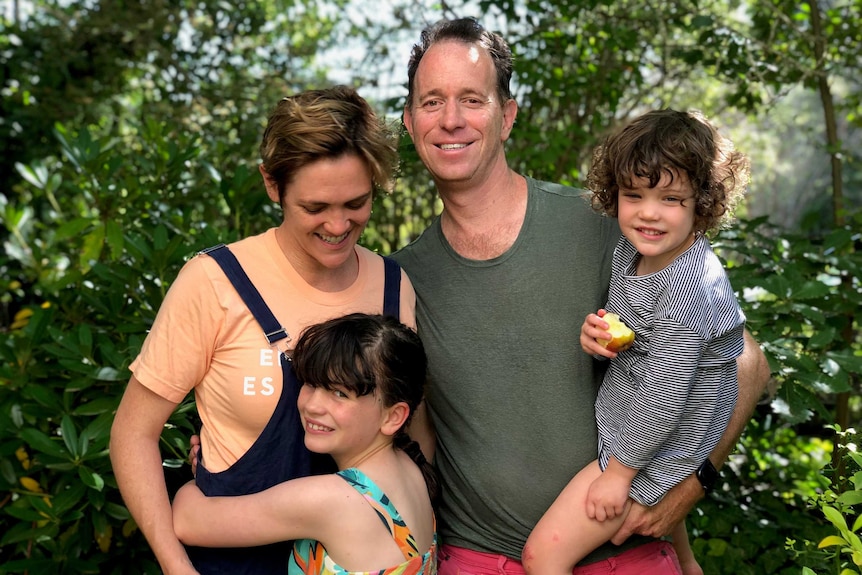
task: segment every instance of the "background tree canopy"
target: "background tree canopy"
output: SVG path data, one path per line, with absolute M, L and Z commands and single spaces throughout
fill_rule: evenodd
M 397 123 L 404 103 L 407 56 L 422 27 L 443 17 L 474 16 L 509 39 L 516 57 L 514 88 L 521 111 L 507 150 L 513 167 L 533 177 L 578 184 L 588 168 L 592 148 L 610 130 L 648 108 L 701 108 L 752 158 L 754 176 L 740 222 L 715 239 L 746 312 L 749 328 L 767 352 L 775 379 L 775 396 L 765 399 L 724 473 L 723 488 L 697 507 L 690 523 L 695 549 L 707 573 L 861 573 L 862 456 L 858 454 L 862 360 L 859 329 L 862 208 L 862 0 L 722 0 L 511 0 L 427 3 L 392 0 L 384 4 L 361 0 L 122 0 L 11 0 L 0 22 L 0 238 L 0 573 L 126 573 L 131 565 L 144 574 L 159 570 L 120 498 L 106 454 L 110 424 L 134 358 L 168 286 L 187 257 L 204 247 L 262 231 L 278 220 L 257 175 L 257 147 L 268 111 L 284 95 L 337 82 L 351 84 Z M 439 209 L 432 183 L 405 136 L 397 190 L 377 202 L 362 243 L 386 254 L 416 237 Z M 191 399 L 176 412 L 163 436 L 166 473 L 177 482 L 186 476 L 187 441 L 196 424 Z

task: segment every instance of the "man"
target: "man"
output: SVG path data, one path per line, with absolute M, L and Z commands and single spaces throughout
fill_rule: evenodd
M 579 336 L 584 317 L 604 305 L 612 255 L 619 232 L 612 219 L 596 216 L 577 190 L 524 177 L 508 167 L 504 148 L 519 109 L 510 94 L 511 52 L 505 41 L 470 19 L 439 22 L 423 32 L 408 65 L 408 96 L 403 119 L 419 155 L 433 177 L 444 206 L 441 216 L 412 244 L 394 255 L 412 280 L 417 296 L 417 324 L 429 357 L 430 381 L 428 404 L 437 435 L 435 458 L 442 486 L 439 528 L 443 544 L 439 560 L 440 574 L 524 573 L 518 560 L 531 529 L 576 472 L 596 457 L 597 443 L 593 404 L 601 376 L 593 359 L 580 351 Z M 635 507 L 615 539 L 586 558 L 574 573 L 678 573 L 673 550 L 669 543 L 652 538 L 666 535 L 704 493 L 710 479 L 691 476 L 653 508 Z M 716 466 L 724 462 L 746 423 L 769 375 L 758 345 L 749 336 L 739 369 L 740 396 L 729 429 L 711 457 Z

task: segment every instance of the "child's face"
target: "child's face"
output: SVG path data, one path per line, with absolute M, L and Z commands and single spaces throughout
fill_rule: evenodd
M 375 445 L 387 413 L 375 393 L 357 397 L 353 392 L 339 388 L 328 390 L 322 387 L 312 387 L 304 384 L 300 391 L 297 404 L 305 431 L 305 445 L 310 451 L 332 455 L 339 467 L 348 466 Z
M 639 274 L 653 273 L 665 268 L 678 256 L 688 249 L 694 241 L 693 231 L 695 214 L 693 193 L 687 175 L 672 169 L 673 177 L 666 171 L 653 189 L 646 178 L 632 178 L 632 188 L 620 188 L 618 194 L 618 220 L 622 233 L 636 248 L 642 256 L 638 269 Z

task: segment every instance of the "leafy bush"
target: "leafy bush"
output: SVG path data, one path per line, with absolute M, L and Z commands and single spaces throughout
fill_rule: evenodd
M 825 537 L 817 544 L 820 558 L 831 567 L 830 571 L 844 575 L 859 575 L 862 571 L 862 541 L 859 536 L 862 532 L 862 515 L 859 511 L 862 507 L 862 454 L 858 450 L 858 442 L 861 437 L 854 428 L 846 431 L 838 430 L 838 434 L 844 437 L 847 448 L 844 454 L 845 461 L 844 474 L 834 479 L 835 489 L 828 489 L 820 495 L 812 498 L 812 504 L 821 511 L 832 527 L 832 534 Z M 814 570 L 805 568 L 802 575 L 816 575 Z M 811 547 L 811 542 L 807 542 L 807 547 Z
M 107 453 L 110 425 L 129 374 L 127 367 L 137 353 L 169 283 L 187 257 L 203 246 L 230 238 L 243 223 L 244 209 L 225 210 L 226 203 L 240 204 L 249 187 L 239 170 L 231 185 L 213 186 L 197 156 L 196 144 L 154 122 L 136 127 L 122 139 L 116 134 L 98 137 L 86 130 L 73 134 L 58 126 L 57 134 L 66 156 L 16 168 L 28 184 L 21 189 L 17 202 L 2 197 L 2 217 L 8 231 L 2 268 L 4 303 L 10 321 L 0 335 L 0 490 L 0 573 L 124 573 L 132 561 L 146 574 L 159 571 L 119 496 Z M 187 403 L 173 416 L 162 440 L 168 469 L 186 457 L 188 437 L 192 430 Z

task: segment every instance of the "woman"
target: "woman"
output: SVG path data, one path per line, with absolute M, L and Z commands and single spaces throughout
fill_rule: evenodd
M 299 388 L 289 363 L 280 358 L 295 345 L 292 339 L 308 326 L 351 312 L 379 313 L 384 310 L 384 292 L 388 292 L 386 311 L 413 327 L 415 295 L 408 279 L 381 258 L 356 244 L 370 216 L 374 189 L 389 188 L 397 157 L 396 140 L 363 99 L 349 87 L 306 92 L 281 101 L 270 116 L 260 148 L 262 162 L 260 169 L 268 196 L 283 209 L 280 226 L 191 259 L 181 271 L 167 295 L 137 359 L 131 364 L 132 375 L 112 426 L 111 457 L 120 490 L 129 509 L 150 544 L 165 574 L 195 572 L 186 552 L 174 534 L 158 444 L 165 422 L 189 391 L 194 390 L 202 425 L 198 484 L 207 495 L 236 495 L 260 491 L 282 481 L 327 469 L 315 466 L 301 440 L 301 428 L 295 404 Z M 278 547 L 249 550 L 192 550 L 193 562 L 200 573 L 284 573 L 287 552 Z M 390 268 L 388 287 L 383 269 Z
M 305 443 L 312 451 L 331 454 L 338 466 L 339 473 L 302 478 L 282 483 L 259 493 L 237 497 L 205 497 L 193 482 L 180 489 L 174 501 L 174 526 L 181 540 L 198 545 L 256 545 L 297 538 L 287 571 L 289 575 L 344 575 L 352 573 L 415 575 L 436 573 L 436 535 L 431 501 L 436 494 L 436 480 L 418 445 L 407 437 L 404 429 L 422 400 L 427 363 L 419 336 L 393 318 L 376 315 L 353 314 L 309 328 L 299 340 L 292 356 L 298 378 L 304 383 L 297 402 L 305 430 Z

